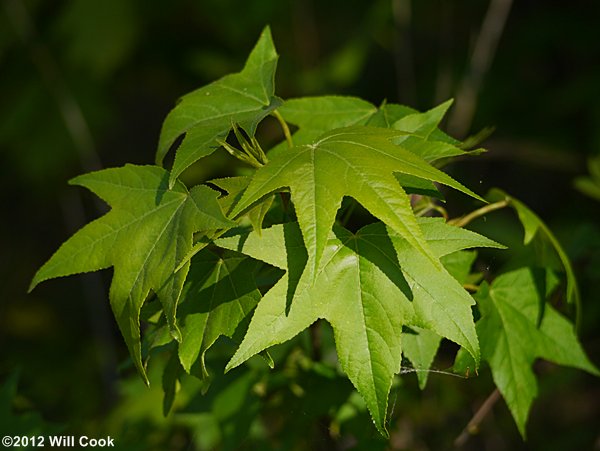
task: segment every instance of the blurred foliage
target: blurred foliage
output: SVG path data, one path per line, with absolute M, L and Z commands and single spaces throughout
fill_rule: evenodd
M 447 449 L 493 388 L 488 372 L 468 380 L 432 372 L 427 389 L 420 393 L 414 373 L 398 377 L 392 394 L 391 441 L 383 443 L 371 425 L 364 405 L 333 366 L 314 362 L 308 336 L 273 351 L 277 371 L 270 372 L 261 360 L 251 363 L 249 372 L 231 371 L 203 396 L 195 378 L 181 379 L 174 412 L 163 418 L 160 366 L 150 367 L 151 388 L 145 387 L 125 360 L 126 352 L 109 313 L 106 292 L 108 274 L 52 283 L 28 296 L 24 292 L 34 272 L 62 240 L 103 209 L 66 186 L 66 180 L 100 164 L 105 167 L 152 161 L 162 121 L 177 97 L 237 69 L 264 25 L 270 23 L 281 55 L 277 81 L 279 93 L 286 97 L 334 92 L 357 95 L 378 104 L 385 99 L 404 102 L 423 110 L 456 94 L 488 2 L 469 1 L 349 0 L 344 2 L 229 0 L 146 2 L 139 0 L 84 1 L 4 0 L 0 14 L 0 185 L 3 200 L 0 329 L 3 427 L 8 414 L 24 427 L 11 433 L 57 430 L 43 424 L 64 424 L 64 434 L 111 434 L 122 449 Z M 490 152 L 450 167 L 465 184 L 484 194 L 491 186 L 501 186 L 533 208 L 551 227 L 573 261 L 585 309 L 579 333 L 592 360 L 600 362 L 600 302 L 600 209 L 596 200 L 572 188 L 598 184 L 596 171 L 585 163 L 600 152 L 600 41 L 595 38 L 600 4 L 584 0 L 571 2 L 527 0 L 514 3 L 490 70 L 481 88 L 472 132 L 493 124 L 497 130 L 484 144 Z M 503 402 L 497 405 L 464 449 L 599 449 L 600 390 L 597 381 L 582 373 L 537 362 L 541 394 L 530 419 L 527 444 L 522 443 Z M 504 254 L 482 252 L 475 265 L 483 274 L 534 253 L 535 242 L 523 247 L 521 229 L 509 211 L 473 223 L 471 227 L 513 248 Z M 87 147 L 70 132 L 64 113 L 79 108 L 92 136 Z M 217 156 L 189 170 L 188 178 L 219 176 L 223 166 L 233 164 L 227 156 Z M 434 365 L 441 369 L 450 367 L 453 349 L 442 349 Z M 323 327 L 322 362 L 327 363 L 331 332 Z M 448 191 L 449 206 L 465 202 Z M 18 393 L 14 367 L 21 367 Z M 273 129 L 259 129 L 267 140 Z M 336 405 L 332 411 L 322 411 L 322 405 Z

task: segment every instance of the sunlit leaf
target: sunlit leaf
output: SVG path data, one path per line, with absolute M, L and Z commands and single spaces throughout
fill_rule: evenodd
M 160 164 L 179 136 L 186 134 L 177 150 L 168 185 L 173 186 L 175 180 L 185 169 L 198 160 L 213 153 L 219 146 L 216 139 L 224 138 L 235 124 L 239 124 L 249 135 L 253 135 L 259 122 L 281 104 L 280 100 L 274 96 L 274 77 L 278 56 L 273 44 L 270 31 L 267 26 L 250 54 L 242 71 L 222 78 L 182 97 L 178 104 L 168 115 L 163 124 L 155 161 Z
M 217 240 L 219 246 L 238 251 L 288 271 L 259 303 L 242 344 L 228 365 L 229 370 L 270 346 L 289 340 L 320 318 L 326 319 L 333 327 L 340 365 L 366 401 L 379 432 L 386 433 L 384 426 L 388 397 L 393 375 L 400 371 L 402 327 L 406 325 L 425 328 L 465 346 L 478 360 L 478 344 L 471 311 L 472 297 L 441 267 L 436 265 L 416 250 L 404 239 L 379 223 L 364 227 L 355 235 L 339 227 L 330 235 L 323 258 L 323 265 L 313 286 L 306 274 L 299 276 L 307 258 L 298 224 L 290 223 L 263 230 L 262 236 L 254 233 Z M 474 245 L 499 246 L 494 242 L 474 233 L 445 224 L 439 220 L 420 220 L 426 240 L 431 238 L 431 248 L 437 257 Z M 290 305 L 290 291 L 293 299 Z
M 405 238 L 409 243 L 431 259 L 435 259 L 425 243 L 410 204 L 410 200 L 394 176 L 395 172 L 445 184 L 479 199 L 477 195 L 411 152 L 390 142 L 392 138 L 402 135 L 402 132 L 379 128 L 358 126 L 333 130 L 325 134 L 313 144 L 298 146 L 277 154 L 268 164 L 257 170 L 242 197 L 231 213 L 234 217 L 272 192 L 290 187 L 291 197 L 309 254 L 308 271 L 313 278 L 319 266 L 327 239 L 335 220 L 336 213 L 344 196 L 353 197 L 373 214 Z
M 196 186 L 189 192 L 182 183 L 177 183 L 172 190 L 168 189 L 168 172 L 156 166 L 143 166 L 127 165 L 120 168 L 107 169 L 82 175 L 71 180 L 71 184 L 86 187 L 107 202 L 113 208 L 106 215 L 86 225 L 61 246 L 55 254 L 37 272 L 31 284 L 31 289 L 44 280 L 80 273 L 94 271 L 114 266 L 115 270 L 110 290 L 110 302 L 116 319 L 138 370 L 145 378 L 145 372 L 141 362 L 139 318 L 141 308 L 151 289 L 158 295 L 173 335 L 179 339 L 179 331 L 175 322 L 175 310 L 188 270 L 188 264 L 175 273 L 175 269 L 191 248 L 193 234 L 197 232 L 231 227 L 234 223 L 225 218 L 217 202 L 217 192 L 205 186 Z

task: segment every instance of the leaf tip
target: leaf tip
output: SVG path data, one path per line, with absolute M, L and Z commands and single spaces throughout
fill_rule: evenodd
M 183 342 L 182 341 L 182 335 L 180 330 L 177 325 L 174 323 L 169 325 L 169 330 L 171 337 L 177 341 L 179 343 Z
M 168 186 L 169 190 L 172 190 L 176 182 L 177 182 L 177 178 L 178 174 L 176 174 L 173 172 L 172 171 L 169 177 Z
M 37 277 L 34 277 L 30 283 L 27 290 L 27 294 L 30 294 L 35 288 L 39 283 L 39 282 L 37 279 Z

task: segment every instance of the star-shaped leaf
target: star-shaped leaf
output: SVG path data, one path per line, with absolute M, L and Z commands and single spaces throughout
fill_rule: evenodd
M 292 137 L 295 145 L 309 144 L 317 139 L 322 134 L 333 129 L 355 125 L 364 125 L 377 112 L 377 108 L 370 103 L 360 98 L 348 96 L 334 96 L 302 97 L 286 100 L 278 110 L 286 122 L 293 124 L 299 128 Z
M 254 282 L 254 269 L 256 261 L 234 253 L 220 257 L 209 251 L 205 250 L 194 257 L 191 262 L 191 268 L 182 295 L 182 299 L 178 314 L 183 339 L 179 345 L 179 357 L 184 369 L 189 373 L 195 361 L 200 358 L 201 377 L 208 378 L 208 373 L 203 360 L 206 352 L 221 335 L 232 337 L 238 325 L 252 310 L 262 297 Z
M 424 240 L 411 207 L 409 198 L 393 174 L 399 173 L 448 185 L 481 200 L 477 195 L 411 152 L 390 142 L 392 138 L 402 136 L 404 132 L 372 127 L 357 126 L 333 130 L 323 135 L 313 144 L 297 146 L 275 155 L 268 164 L 257 170 L 242 197 L 231 213 L 233 217 L 274 191 L 289 187 L 299 223 L 309 255 L 307 267 L 309 274 L 314 277 L 319 266 L 327 240 L 343 197 L 351 196 L 410 243 L 414 247 L 435 262 L 434 256 Z
M 485 282 L 475 296 L 483 317 L 476 323 L 481 345 L 482 358 L 489 362 L 495 384 L 503 396 L 521 433 L 525 438 L 525 427 L 528 414 L 533 400 L 537 394 L 537 382 L 531 366 L 538 357 L 563 365 L 582 369 L 596 375 L 600 375 L 600 371 L 590 362 L 579 343 L 572 323 L 545 302 L 547 289 L 545 273 L 527 267 L 501 275 L 489 287 Z
M 226 136 L 234 124 L 239 124 L 248 134 L 253 135 L 259 122 L 281 104 L 281 100 L 274 96 L 274 76 L 278 58 L 268 26 L 262 33 L 257 43 L 248 58 L 241 72 L 228 75 L 182 97 L 178 104 L 167 116 L 162 127 L 156 159 L 157 163 L 161 164 L 165 156 L 178 137 L 185 133 L 183 141 L 177 150 L 169 182 L 172 187 L 175 180 L 185 169 L 198 160 L 212 153 L 219 147 L 217 139 Z
M 113 207 L 107 214 L 85 226 L 63 244 L 36 274 L 31 284 L 31 289 L 44 280 L 78 273 L 94 271 L 114 266 L 114 274 L 110 290 L 111 305 L 118 324 L 137 368 L 145 378 L 141 360 L 139 318 L 141 308 L 151 289 L 158 295 L 173 335 L 179 338 L 179 333 L 175 321 L 175 310 L 189 267 L 188 263 L 175 273 L 175 269 L 192 248 L 192 239 L 195 232 L 227 228 L 235 225 L 224 216 L 217 202 L 217 192 L 205 186 L 196 186 L 189 192 L 182 183 L 177 183 L 172 190 L 168 189 L 169 172 L 155 166 L 126 165 L 120 168 L 107 169 L 82 175 L 73 179 L 70 183 L 88 188 Z
M 400 371 L 402 349 L 401 344 L 402 326 L 409 325 L 431 330 L 464 346 L 478 359 L 479 351 L 471 310 L 472 298 L 445 270 L 424 256 L 405 240 L 380 223 L 366 226 L 355 235 L 339 227 L 330 236 L 324 253 L 322 265 L 313 286 L 305 272 L 298 280 L 298 268 L 302 268 L 307 257 L 297 223 L 289 223 L 263 230 L 262 237 L 255 233 L 217 240 L 219 246 L 245 253 L 287 271 L 258 304 L 245 338 L 227 368 L 231 369 L 264 349 L 290 339 L 320 318 L 326 319 L 333 327 L 338 355 L 342 368 L 365 400 L 378 429 L 384 434 L 388 395 L 394 374 Z M 443 221 L 426 219 L 420 221 L 425 239 L 431 238 L 430 246 L 436 257 L 473 245 L 499 246 L 493 242 L 472 232 L 446 225 Z M 289 287 L 293 287 L 293 302 L 288 306 Z

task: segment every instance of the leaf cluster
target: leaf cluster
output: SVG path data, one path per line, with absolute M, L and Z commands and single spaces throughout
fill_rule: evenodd
M 472 248 L 503 248 L 501 244 L 461 227 L 493 206 L 514 208 L 524 226 L 526 245 L 538 236 L 557 254 L 567 277 L 566 299 L 579 307 L 579 295 L 570 261 L 549 229 L 526 206 L 501 191 L 491 192 L 487 201 L 439 169 L 455 157 L 479 154 L 481 149 L 466 151 L 477 140 L 461 143 L 438 129 L 451 101 L 423 113 L 401 105 L 383 102 L 379 107 L 354 97 L 326 96 L 284 100 L 276 96 L 274 80 L 278 57 L 268 27 L 262 34 L 242 70 L 185 95 L 164 120 L 154 165 L 114 167 L 76 177 L 70 183 L 87 188 L 109 204 L 112 209 L 71 236 L 36 274 L 30 288 L 47 279 L 114 267 L 109 301 L 135 366 L 145 380 L 148 357 L 164 351 L 170 355 L 163 377 L 165 413 L 171 409 L 182 374 L 195 374 L 210 391 L 209 350 L 221 342 L 229 360 L 223 371 L 230 371 L 259 354 L 272 367 L 269 350 L 327 321 L 333 329 L 336 353 L 333 371 L 344 373 L 363 399 L 378 431 L 387 436 L 388 395 L 405 359 L 422 372 L 417 372 L 421 389 L 443 339 L 460 346 L 454 371 L 475 374 L 482 361 L 486 362 L 523 435 L 530 406 L 537 390 L 531 365 L 539 357 L 599 374 L 580 347 L 570 321 L 546 302 L 558 286 L 556 273 L 548 268 L 525 267 L 488 279 L 471 269 L 477 257 Z M 221 148 L 251 169 L 188 188 L 179 178 L 185 170 Z M 486 205 L 467 216 L 446 222 L 442 187 L 450 187 Z M 266 152 L 258 140 L 257 126 L 270 115 L 282 126 L 281 141 Z M 357 205 L 369 213 L 369 223 L 357 229 L 348 224 Z M 171 169 L 162 167 L 169 153 L 175 152 Z M 139 319 L 149 324 L 142 342 Z M 430 217 L 441 211 L 443 218 Z

